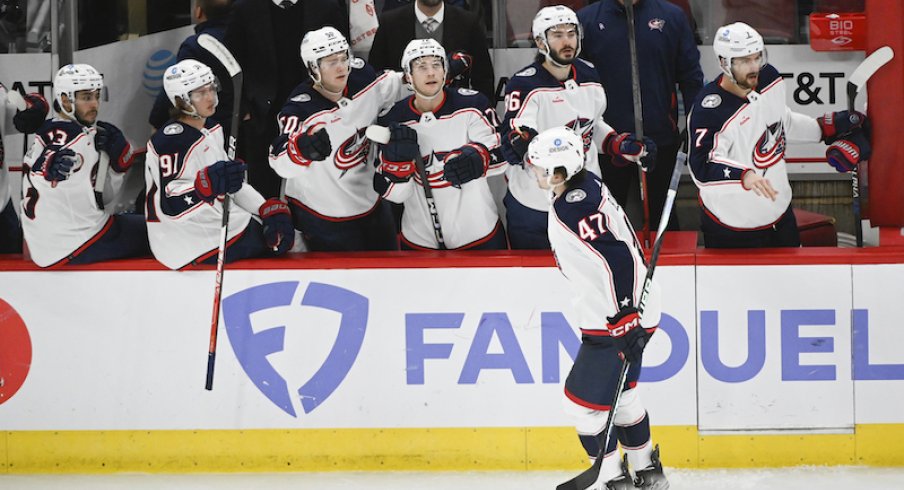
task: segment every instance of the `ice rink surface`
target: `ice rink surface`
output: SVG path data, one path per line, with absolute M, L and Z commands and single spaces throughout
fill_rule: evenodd
M 575 475 L 565 472 L 537 472 L 409 473 L 382 472 L 378 473 L 304 473 L 164 475 L 156 474 L 76 475 L 0 475 L 0 489 L 18 490 L 59 489 L 75 490 L 152 489 L 201 490 L 276 489 L 313 490 L 406 490 L 410 489 L 449 490 L 548 490 Z M 882 490 L 904 490 L 904 468 L 830 467 L 796 467 L 779 469 L 706 470 L 666 469 L 673 490 L 735 490 L 740 489 L 775 490 L 842 490 L 859 489 Z

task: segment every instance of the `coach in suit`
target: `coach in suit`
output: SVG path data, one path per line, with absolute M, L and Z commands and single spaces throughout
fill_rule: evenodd
M 369 63 L 378 69 L 400 70 L 402 54 L 406 45 L 413 39 L 432 38 L 440 42 L 447 52 L 464 51 L 473 56 L 473 66 L 470 73 L 470 87 L 486 95 L 491 101 L 495 101 L 494 73 L 487 45 L 485 32 L 476 15 L 459 7 L 445 4 L 442 0 L 417 0 L 411 4 L 385 11 L 379 18 L 379 27 L 375 36 L 369 57 Z
M 232 15 L 226 29 L 225 43 L 243 70 L 243 82 L 238 153 L 249 165 L 249 183 L 265 197 L 275 197 L 279 192 L 280 179 L 269 165 L 268 157 L 269 145 L 278 133 L 277 114 L 294 88 L 309 76 L 300 57 L 300 43 L 306 32 L 331 25 L 348 37 L 348 14 L 341 0 L 239 0 L 234 3 Z

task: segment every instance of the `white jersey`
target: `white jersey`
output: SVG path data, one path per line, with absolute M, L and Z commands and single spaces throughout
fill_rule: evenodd
M 418 133 L 418 143 L 434 198 L 446 247 L 452 249 L 476 245 L 493 233 L 499 223 L 498 210 L 485 177 L 503 174 L 507 163 L 500 160 L 498 153 L 500 138 L 487 116 L 488 111 L 492 111 L 485 96 L 470 89 L 444 89 L 442 103 L 432 112 L 422 113 L 413 108 L 413 97 L 399 103 L 379 121 L 382 126 L 394 122 L 406 124 Z M 401 228 L 402 240 L 419 247 L 439 249 L 435 236 L 432 217 L 426 204 L 423 183 L 416 172 L 409 182 L 390 184 L 383 196 L 390 201 L 404 204 Z M 489 150 L 491 157 L 485 176 L 466 183 L 457 189 L 444 179 L 444 160 L 449 153 L 470 143 L 479 143 Z
M 112 223 L 112 217 L 97 206 L 94 191 L 94 184 L 98 170 L 99 154 L 95 147 L 96 126 L 84 126 L 69 119 L 55 118 L 45 122 L 36 132 L 33 144 L 24 159 L 25 180 L 22 188 L 21 218 L 24 235 L 32 259 L 38 266 L 47 267 L 65 260 L 93 243 Z M 47 181 L 44 177 L 44 166 L 49 156 L 65 147 L 76 153 L 78 162 L 73 168 L 69 179 L 57 182 Z M 124 174 L 116 171 L 114 166 L 110 164 L 104 190 L 104 203 L 111 202 L 122 186 Z
M 218 251 L 222 217 L 222 202 L 218 199 L 209 204 L 197 197 L 193 186 L 198 171 L 215 163 L 227 159 L 222 128 L 211 119 L 207 119 L 205 127 L 200 130 L 178 121 L 170 121 L 153 135 L 147 146 L 145 179 L 147 191 L 146 214 L 149 243 L 156 259 L 170 269 L 178 269 L 214 255 Z M 257 214 L 265 199 L 246 183 L 234 196 L 230 208 L 227 240 L 232 241 L 244 233 L 253 215 Z
M 583 330 L 606 330 L 607 318 L 613 316 L 621 309 L 638 306 L 647 269 L 646 264 L 634 231 L 622 209 L 596 175 L 588 172 L 583 180 L 570 184 L 571 188 L 556 198 L 548 208 L 548 236 L 559 268 L 570 284 L 579 321 L 579 328 Z M 659 286 L 654 282 L 642 316 L 642 325 L 647 328 L 658 326 L 661 314 Z
M 785 83 L 774 67 L 767 65 L 760 71 L 759 82 L 760 90 L 751 92 L 747 98 L 741 98 L 723 89 L 719 84 L 721 76 L 705 86 L 696 99 L 688 119 L 690 145 L 689 164 L 694 182 L 698 186 L 703 210 L 725 227 L 738 230 L 756 230 L 772 226 L 789 208 L 792 196 L 784 156 L 788 141 L 816 142 L 820 140 L 821 131 L 815 118 L 794 112 L 787 108 Z M 744 188 L 740 180 L 745 171 L 752 171 L 768 179 L 777 192 L 776 201 L 760 196 Z
M 585 155 L 585 169 L 601 176 L 598 153 L 604 138 L 615 130 L 602 119 L 607 105 L 605 93 L 594 67 L 584 60 L 578 59 L 572 65 L 572 76 L 564 82 L 558 80 L 539 62 L 533 63 L 514 75 L 506 86 L 506 113 L 500 129 L 505 149 L 510 148 L 510 135 L 512 130 L 524 126 L 535 129 L 538 133 L 553 127 L 567 126 L 583 135 Z M 519 203 L 537 211 L 547 212 L 548 200 L 543 191 L 537 187 L 535 178 L 530 170 L 516 161 L 511 161 L 507 174 L 510 192 Z M 515 158 L 515 152 L 505 150 L 504 155 L 510 160 Z
M 286 179 L 285 193 L 290 205 L 304 208 L 329 220 L 340 221 L 354 219 L 367 214 L 377 206 L 379 197 L 372 187 L 374 170 L 372 144 L 365 136 L 366 128 L 375 122 L 380 113 L 391 108 L 395 102 L 408 96 L 411 92 L 399 72 L 387 72 L 377 77 L 369 65 L 353 65 L 344 97 L 337 102 L 330 101 L 314 89 L 309 81 L 298 86 L 280 111 L 279 120 L 282 134 L 289 135 L 299 131 L 326 129 L 330 139 L 332 152 L 325 160 L 312 162 L 309 166 L 297 165 L 286 152 L 286 137 L 278 138 L 270 151 L 270 166 L 282 177 Z

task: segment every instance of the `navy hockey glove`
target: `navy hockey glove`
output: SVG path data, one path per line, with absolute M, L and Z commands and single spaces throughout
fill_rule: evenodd
M 826 114 L 816 118 L 822 133 L 822 140 L 828 145 L 862 127 L 867 121 L 866 115 L 857 111 L 849 111 L 845 110 Z
M 263 235 L 266 243 L 276 256 L 286 253 L 294 244 L 295 234 L 290 211 L 286 203 L 276 198 L 270 198 L 258 209 L 263 223 Z
M 459 187 L 463 184 L 481 177 L 486 173 L 490 159 L 489 151 L 482 144 L 476 143 L 472 143 L 463 146 L 449 154 L 444 161 L 444 178 L 454 186 Z
M 615 343 L 616 348 L 621 352 L 626 360 L 633 363 L 639 362 L 642 358 L 642 354 L 652 335 L 656 328 L 647 330 L 642 327 L 640 321 L 640 317 L 636 308 L 631 307 L 622 309 L 616 315 L 607 318 L 608 323 L 607 327 Z
M 415 161 L 421 158 L 418 144 L 416 131 L 408 126 L 393 122 L 390 126 L 390 141 L 381 147 L 379 171 L 391 182 L 397 183 L 407 181 L 416 170 Z
M 45 180 L 52 182 L 57 182 L 66 180 L 71 176 L 73 169 L 78 162 L 78 157 L 72 149 L 68 148 L 54 149 L 60 147 L 48 147 L 42 156 L 43 162 L 43 171 Z
M 463 78 L 468 74 L 473 63 L 472 56 L 466 52 L 462 51 L 458 51 L 450 54 L 448 64 L 449 68 L 447 76 L 447 83 L 450 83 L 454 80 L 459 80 Z
M 13 118 L 13 122 L 16 129 L 23 134 L 35 133 L 39 129 L 46 119 L 49 111 L 49 107 L 48 103 L 44 97 L 37 93 L 30 93 L 23 96 L 26 103 L 26 109 L 17 112 Z
M 318 130 L 313 132 L 307 131 L 299 131 L 289 136 L 287 146 L 287 151 L 291 160 L 298 165 L 307 166 L 313 162 L 325 160 L 331 154 L 332 150 L 330 139 L 325 127 Z
M 199 197 L 206 202 L 211 203 L 219 196 L 229 193 L 234 193 L 241 189 L 244 180 L 244 176 L 247 165 L 240 161 L 236 160 L 230 160 L 228 161 L 219 161 L 198 171 L 195 180 L 195 190 Z
M 624 166 L 634 163 L 638 164 L 646 172 L 651 171 L 655 168 L 655 164 L 657 149 L 655 144 L 651 138 L 644 137 L 642 141 L 637 138 L 636 134 L 632 133 L 610 133 L 604 141 L 602 146 L 603 152 L 611 156 L 613 164 L 617 166 Z
M 539 133 L 532 128 L 525 126 L 520 126 L 520 127 L 509 132 L 509 140 L 512 149 L 515 153 L 519 160 L 516 162 L 509 161 L 510 164 L 522 164 L 523 159 L 528 149 L 529 143 Z
M 861 131 L 857 131 L 845 138 L 836 140 L 826 149 L 826 156 L 828 163 L 832 166 L 839 172 L 844 173 L 853 171 L 856 167 L 858 163 L 869 159 L 871 155 L 871 146 L 868 139 L 867 134 Z
M 109 123 L 101 121 L 97 121 L 96 126 L 95 145 L 98 151 L 103 151 L 110 157 L 113 168 L 118 172 L 125 172 L 130 168 L 133 162 L 132 154 L 130 145 L 125 138 L 122 132 L 115 126 Z

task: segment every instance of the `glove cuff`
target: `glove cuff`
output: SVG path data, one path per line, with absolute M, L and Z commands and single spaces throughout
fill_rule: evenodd
M 298 139 L 305 134 L 301 132 L 298 132 L 289 136 L 287 144 L 287 153 L 293 163 L 306 167 L 311 165 L 312 161 L 304 157 L 298 146 Z

